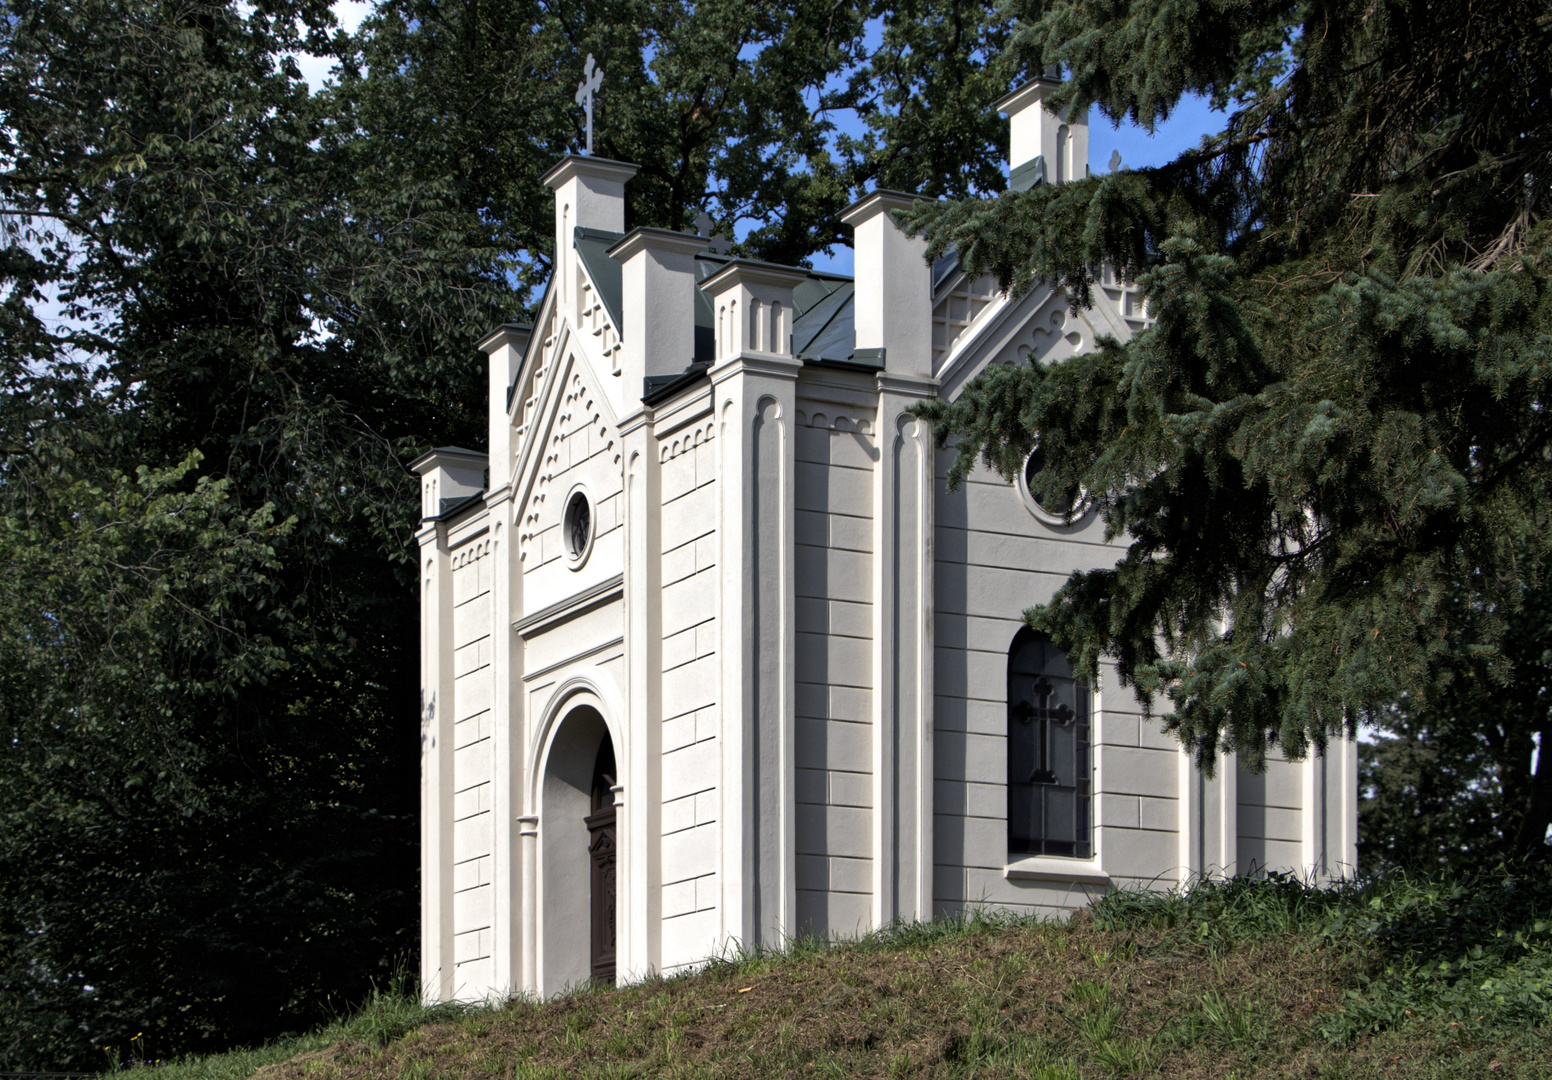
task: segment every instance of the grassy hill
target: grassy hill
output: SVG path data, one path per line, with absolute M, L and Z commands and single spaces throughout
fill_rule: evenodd
M 1016 1077 L 1042 1080 L 1150 1076 L 1178 1078 L 1325 1077 L 1552 1077 L 1552 870 L 1539 868 L 1454 882 L 1394 880 L 1319 890 L 1288 879 L 1205 884 L 1183 894 L 1114 893 L 1065 924 L 986 917 L 899 927 L 845 943 L 796 942 L 786 953 L 736 956 L 693 974 L 608 990 L 582 990 L 545 1003 L 515 1001 L 499 1007 L 423 1009 L 408 998 L 387 994 L 329 1029 L 285 1044 L 160 1067 L 157 1080 L 520 1080 L 532 1077 Z

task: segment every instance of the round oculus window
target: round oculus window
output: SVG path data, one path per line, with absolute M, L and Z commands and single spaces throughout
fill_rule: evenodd
M 563 533 L 568 556 L 575 562 L 580 562 L 587 554 L 592 537 L 593 524 L 590 503 L 585 493 L 579 490 L 573 493 L 567 504 L 563 522 Z
M 1081 489 L 1057 488 L 1054 477 L 1048 473 L 1042 449 L 1038 443 L 1026 458 L 1019 485 L 1026 505 L 1036 517 L 1049 524 L 1063 526 L 1073 523 L 1085 513 L 1089 499 Z

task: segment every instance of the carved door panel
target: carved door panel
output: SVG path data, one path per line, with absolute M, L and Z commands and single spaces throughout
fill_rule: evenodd
M 610 804 L 586 818 L 589 835 L 591 894 L 591 975 L 594 980 L 611 985 L 615 982 L 616 960 L 616 810 Z

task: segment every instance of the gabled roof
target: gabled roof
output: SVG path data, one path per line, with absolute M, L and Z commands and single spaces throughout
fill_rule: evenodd
M 796 355 L 806 362 L 878 369 L 881 358 L 856 356 L 854 286 L 852 277 L 812 270 L 794 290 L 793 344 Z M 626 234 L 579 226 L 574 229 L 573 245 L 612 323 L 624 334 L 629 332 L 622 321 L 623 295 L 622 264 L 606 254 Z M 654 376 L 644 388 L 644 399 L 661 400 L 696 381 L 695 377 L 708 369 L 714 358 L 714 316 L 710 301 L 698 287 L 695 293 L 695 336 L 693 361 L 682 375 Z M 703 282 L 733 258 L 708 248 L 696 256 L 696 284 Z M 516 385 L 508 390 L 508 407 Z

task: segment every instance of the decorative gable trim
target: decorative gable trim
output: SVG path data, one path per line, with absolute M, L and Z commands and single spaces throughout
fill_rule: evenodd
M 621 376 L 622 346 L 622 264 L 607 255 L 607 250 L 620 240 L 621 234 L 579 226 L 574 229 L 574 245 L 578 255 L 577 324 L 580 334 L 596 338 L 596 356 L 601 365 L 600 374 Z
M 1123 339 L 1130 335 L 1124 326 L 1118 328 L 1113 317 L 1108 319 L 1109 305 L 1100 302 L 1072 317 L 1065 290 L 1048 287 L 1043 291 L 1031 291 L 1016 301 L 1008 301 L 1005 294 L 999 294 L 999 303 L 962 342 L 939 377 L 945 397 L 954 398 L 970 379 L 1005 350 L 1016 346 L 1019 338 L 1029 332 L 1036 338 L 1052 334 L 1069 340 L 1075 352 L 1092 350 L 1098 337 L 1106 333 Z M 1036 325 L 1042 312 L 1049 313 L 1049 325 Z M 1060 306 L 1053 309 L 1053 301 Z

